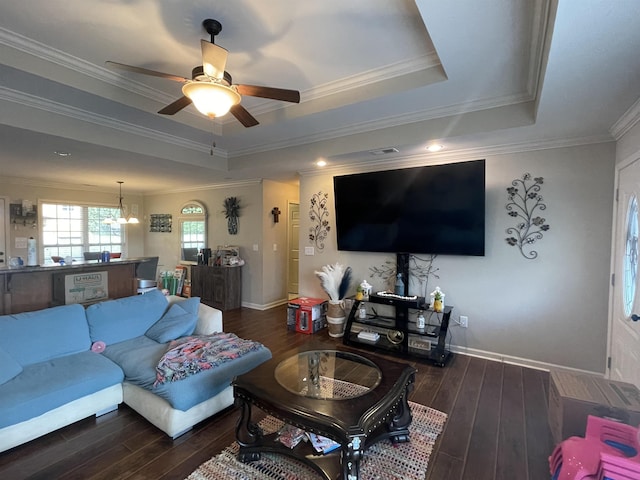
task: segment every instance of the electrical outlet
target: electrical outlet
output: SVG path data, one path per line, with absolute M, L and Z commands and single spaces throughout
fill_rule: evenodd
M 459 318 L 459 325 L 463 328 L 467 328 L 468 326 L 468 317 L 466 316 L 462 316 L 462 314 Z

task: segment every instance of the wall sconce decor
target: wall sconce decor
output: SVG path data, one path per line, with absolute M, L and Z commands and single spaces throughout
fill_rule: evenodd
M 280 211 L 278 207 L 274 207 L 271 211 L 272 216 L 273 214 L 273 219 L 274 223 L 279 223 L 279 216 L 282 212 Z
M 522 255 L 528 259 L 535 259 L 538 255 L 537 251 L 533 250 L 524 251 L 530 248 L 535 242 L 543 238 L 542 232 L 548 231 L 549 227 L 545 218 L 534 215 L 537 210 L 545 210 L 547 206 L 543 203 L 543 197 L 539 194 L 543 181 L 542 177 L 532 178 L 529 173 L 525 173 L 521 179 L 516 179 L 511 182 L 512 186 L 507 188 L 509 202 L 505 205 L 509 215 L 519 220 L 515 227 L 506 228 L 506 233 L 512 236 L 505 239 L 509 245 L 518 247 Z

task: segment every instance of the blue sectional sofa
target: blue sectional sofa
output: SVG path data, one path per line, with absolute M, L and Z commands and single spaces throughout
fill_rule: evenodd
M 166 297 L 156 290 L 146 294 L 98 303 L 85 308 L 80 305 L 68 305 L 32 312 L 0 316 L 0 452 L 9 449 L 86 417 L 108 413 L 124 402 L 174 439 L 195 424 L 233 404 L 233 394 L 230 383 L 234 376 L 245 373 L 271 357 L 271 352 L 259 343 L 238 357 L 178 381 L 157 384 L 156 366 L 170 347 L 168 342 L 192 335 L 209 335 L 223 331 L 221 311 L 199 303 L 199 298 Z

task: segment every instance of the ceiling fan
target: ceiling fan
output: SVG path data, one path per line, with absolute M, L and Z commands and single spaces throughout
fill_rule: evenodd
M 107 66 L 118 69 L 146 75 L 154 76 L 184 83 L 182 88 L 183 96 L 160 110 L 158 114 L 173 115 L 193 103 L 200 112 L 212 118 L 222 116 L 229 112 L 246 127 L 250 127 L 260 124 L 240 103 L 243 95 L 258 97 L 296 103 L 300 102 L 300 91 L 253 85 L 233 85 L 231 76 L 225 69 L 228 54 L 227 50 L 215 44 L 214 38 L 222 29 L 221 23 L 212 19 L 205 19 L 202 24 L 211 37 L 211 41 L 201 40 L 202 58 L 202 64 L 192 69 L 192 79 L 111 61 L 106 62 Z

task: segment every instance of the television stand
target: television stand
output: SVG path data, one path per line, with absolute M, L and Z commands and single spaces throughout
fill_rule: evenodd
M 390 305 L 395 308 L 395 318 L 378 316 L 368 312 L 366 319 L 358 319 L 358 313 L 361 301 L 355 300 L 348 317 L 342 342 L 346 345 L 376 351 L 380 351 L 402 357 L 413 357 L 432 361 L 435 365 L 444 367 L 451 354 L 446 347 L 446 339 L 452 307 L 446 306 L 443 312 L 435 312 L 424 305 L 424 298 L 420 297 L 416 300 L 402 300 L 384 296 L 370 295 L 368 303 Z M 409 310 L 423 310 L 426 322 L 425 328 L 417 328 L 415 320 L 409 320 Z
M 428 308 L 424 297 L 409 297 L 408 292 L 409 275 L 408 254 L 397 254 L 397 271 L 403 274 L 405 281 L 405 290 L 403 295 L 370 295 L 367 303 L 394 306 L 394 315 L 390 317 L 380 316 L 372 311 L 367 312 L 366 319 L 359 318 L 359 308 L 363 300 L 355 300 L 346 322 L 343 343 L 346 345 L 376 351 L 380 351 L 402 357 L 411 357 L 429 360 L 442 368 L 452 354 L 446 347 L 446 338 L 453 307 L 447 305 L 441 313 Z M 423 311 L 426 322 L 425 328 L 418 328 L 415 319 L 418 311 Z M 409 311 L 415 312 L 414 319 L 410 319 Z

